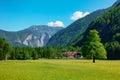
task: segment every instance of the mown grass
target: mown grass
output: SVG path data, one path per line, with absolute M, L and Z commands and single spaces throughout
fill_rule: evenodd
M 90 60 L 38 60 L 32 61 L 34 60 L 30 60 L 26 61 L 0 61 L 0 80 L 120 80 L 120 61 L 106 61 L 108 60 L 101 61 L 97 60 L 96 63 L 92 63 L 92 61 Z

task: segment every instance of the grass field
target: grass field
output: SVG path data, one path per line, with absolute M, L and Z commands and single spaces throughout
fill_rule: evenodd
M 26 61 L 0 61 L 0 80 L 120 80 L 120 61 L 98 61 L 97 59 L 96 63 L 92 63 L 92 61 L 90 60 L 38 60 L 32 61 L 34 60 L 30 60 Z

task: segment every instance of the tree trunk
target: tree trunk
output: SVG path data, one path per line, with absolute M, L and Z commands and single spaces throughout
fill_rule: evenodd
M 93 55 L 93 63 L 95 63 L 95 55 Z
M 7 54 L 5 54 L 5 60 L 7 60 Z

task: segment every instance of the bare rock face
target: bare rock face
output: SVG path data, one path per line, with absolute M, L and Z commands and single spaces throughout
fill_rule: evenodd
M 20 46 L 35 47 L 42 47 L 46 45 L 51 37 L 57 32 L 62 29 L 64 28 L 60 27 L 51 27 L 44 25 L 40 25 L 38 26 L 34 25 L 24 30 L 19 31 L 15 32 L 10 32 L 2 30 L 0 30 L 0 37 L 2 37 L 6 39 L 12 46 Z
M 35 35 L 31 34 L 26 37 L 23 41 L 22 43 L 27 46 L 34 47 L 41 47 L 45 46 L 48 42 L 50 38 L 49 34 L 45 33 L 40 33 L 42 34 Z

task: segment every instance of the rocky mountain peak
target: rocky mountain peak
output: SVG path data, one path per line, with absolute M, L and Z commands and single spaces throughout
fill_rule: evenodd
M 62 29 L 64 28 L 56 27 L 50 27 L 46 25 L 32 25 L 32 26 L 26 29 L 19 31 L 15 32 L 11 32 L 5 31 L 0 30 L 0 37 L 4 38 L 13 46 L 20 46 L 23 45 L 21 46 L 36 47 L 42 47 L 46 45 L 51 37 L 57 32 Z

